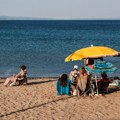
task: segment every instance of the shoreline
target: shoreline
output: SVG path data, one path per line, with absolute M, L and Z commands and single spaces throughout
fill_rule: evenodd
M 60 77 L 26 77 L 29 79 L 58 79 Z M 2 79 L 6 79 L 8 77 L 0 77 L 0 81 Z
M 27 77 L 29 80 L 34 79 L 58 79 L 59 77 L 60 76 L 56 77 L 58 76 L 55 77 L 55 76 L 51 77 Z M 113 79 L 115 77 L 119 77 L 120 79 L 120 76 L 118 75 L 111 77 L 108 78 Z M 2 79 L 6 79 L 8 77 L 0 77 L 0 81 Z M 99 77 L 98 76 L 98 78 L 99 78 Z

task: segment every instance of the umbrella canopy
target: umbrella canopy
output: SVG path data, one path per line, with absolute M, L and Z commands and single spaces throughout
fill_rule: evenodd
M 113 57 L 120 57 L 120 53 L 119 51 L 118 55 L 114 55 Z
M 90 69 L 88 66 L 85 66 L 85 69 L 91 73 L 96 73 L 100 74 L 104 72 L 108 73 L 112 73 L 116 71 L 117 70 L 117 66 L 116 68 L 112 63 L 104 61 L 97 61 L 94 65 L 94 69 Z
M 90 47 L 88 47 L 80 49 L 74 52 L 67 57 L 65 58 L 65 62 L 71 61 L 72 59 L 72 61 L 76 60 L 80 60 L 86 58 L 94 58 L 103 57 L 110 56 L 114 56 L 119 54 L 119 52 L 111 48 L 102 46 L 93 46 L 93 45 Z

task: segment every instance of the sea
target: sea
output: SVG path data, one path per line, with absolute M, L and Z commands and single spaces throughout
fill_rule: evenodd
M 94 46 L 105 46 L 110 47 L 118 51 L 120 51 L 120 21 L 118 20 L 1 20 L 0 23 L 0 77 L 8 77 L 19 72 L 20 68 L 23 64 L 27 66 L 27 73 L 28 77 L 57 77 L 64 73 L 68 74 L 72 70 L 74 65 L 78 65 L 79 68 L 83 66 L 83 60 L 66 62 L 64 61 L 67 56 L 73 52 L 79 49 L 93 45 Z M 111 76 L 116 76 L 116 75 L 120 76 L 120 57 L 106 57 L 105 60 L 112 63 L 113 64 L 119 69 L 114 73 L 108 74 Z

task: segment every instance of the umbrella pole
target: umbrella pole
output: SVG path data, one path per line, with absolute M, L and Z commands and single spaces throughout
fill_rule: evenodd
M 97 79 L 96 73 L 95 76 L 96 87 L 97 97 L 99 93 L 98 90 Z

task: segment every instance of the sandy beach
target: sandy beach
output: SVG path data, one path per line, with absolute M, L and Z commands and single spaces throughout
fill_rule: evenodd
M 0 82 L 0 120 L 120 120 L 120 92 L 117 88 L 109 87 L 109 91 L 115 90 L 115 91 L 105 95 L 101 96 L 95 96 L 89 97 L 91 96 L 84 97 L 78 96 L 80 97 L 74 96 L 59 96 L 59 98 L 56 94 L 56 78 L 42 78 L 38 79 L 31 79 L 28 81 L 28 85 L 17 86 L 9 87 L 4 87 L 3 85 L 4 79 L 1 79 Z

